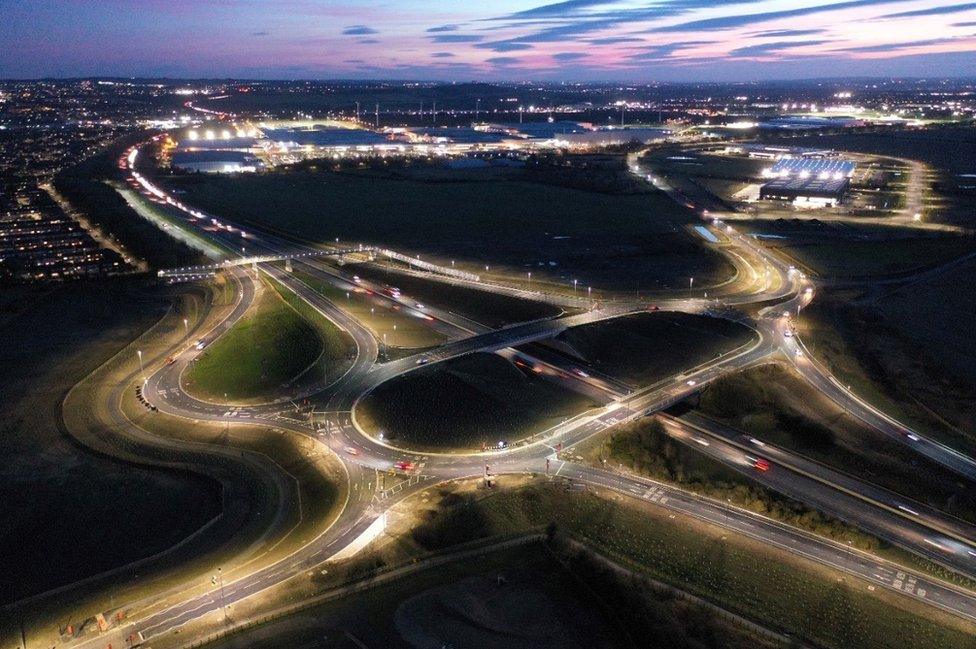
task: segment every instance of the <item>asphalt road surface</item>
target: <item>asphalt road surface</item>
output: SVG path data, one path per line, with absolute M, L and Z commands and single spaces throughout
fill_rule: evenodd
M 227 270 L 238 288 L 237 304 L 212 330 L 171 350 L 172 363 L 162 356 L 149 360 L 142 394 L 162 412 L 195 420 L 245 422 L 296 431 L 331 449 L 345 463 L 351 483 L 373 486 L 356 490 L 333 526 L 285 559 L 259 566 L 203 594 L 195 593 L 160 611 L 148 601 L 130 603 L 128 619 L 106 634 L 85 635 L 65 644 L 71 647 L 102 647 L 112 637 L 122 646 L 127 635 L 139 631 L 148 639 L 176 631 L 188 622 L 219 611 L 315 568 L 360 537 L 392 504 L 437 481 L 483 475 L 487 464 L 493 473 L 541 473 L 605 488 L 729 529 L 976 621 L 976 595 L 837 543 L 673 487 L 618 472 L 563 462 L 556 453 L 613 427 L 668 407 L 719 377 L 776 356 L 788 358 L 809 382 L 857 417 L 966 477 L 976 477 L 976 462 L 905 427 L 857 398 L 811 359 L 795 336 L 784 336 L 789 319 L 814 298 L 814 283 L 729 226 L 703 214 L 728 240 L 719 247 L 736 267 L 737 279 L 708 299 L 689 296 L 656 301 L 657 308 L 728 318 L 753 327 L 759 341 L 649 387 L 631 388 L 590 371 L 556 357 L 536 358 L 556 380 L 587 393 L 602 395 L 606 407 L 571 419 L 529 439 L 481 453 L 416 453 L 372 438 L 356 427 L 352 413 L 358 400 L 381 383 L 426 366 L 476 352 L 498 352 L 511 357 L 513 347 L 554 337 L 568 328 L 648 310 L 646 303 L 604 299 L 597 307 L 588 299 L 444 277 L 437 280 L 555 304 L 574 312 L 493 330 L 439 309 L 424 308 L 424 313 L 449 340 L 436 348 L 393 361 L 379 363 L 380 344 L 369 329 L 293 275 L 271 264 L 259 267 L 353 337 L 358 353 L 348 372 L 331 384 L 311 386 L 300 398 L 312 398 L 317 413 L 298 412 L 288 398 L 251 407 L 211 403 L 194 398 L 183 389 L 181 376 L 197 355 L 196 341 L 209 345 L 244 316 L 254 299 L 254 275 L 246 265 Z M 669 421 L 671 434 L 764 484 L 964 574 L 976 576 L 972 527 L 938 512 L 774 448 L 754 449 L 729 431 L 702 421 Z M 182 204 L 142 179 L 146 190 L 169 201 L 172 218 L 228 256 L 280 255 L 313 250 L 269 234 L 249 230 L 244 238 L 239 226 Z M 313 257 L 293 261 L 303 271 L 345 290 L 356 285 L 349 276 Z M 417 468 L 381 489 L 379 476 L 405 459 Z M 655 185 L 683 203 L 688 201 L 659 178 L 648 177 Z M 760 449 L 773 466 L 766 472 L 754 469 Z M 383 296 L 408 308 L 417 308 L 404 297 Z

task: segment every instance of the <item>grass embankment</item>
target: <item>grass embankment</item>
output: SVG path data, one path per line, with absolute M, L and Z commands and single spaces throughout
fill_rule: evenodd
M 880 589 L 870 589 L 867 583 L 763 544 L 680 515 L 674 520 L 665 510 L 614 494 L 568 492 L 561 483 L 536 483 L 518 490 L 501 489 L 486 496 L 453 496 L 419 507 L 415 514 L 428 520 L 412 534 L 416 542 L 429 549 L 447 546 L 466 540 L 538 529 L 553 521 L 561 531 L 588 544 L 620 562 L 714 602 L 741 615 L 815 645 L 840 649 L 886 649 L 897 644 L 922 649 L 974 647 L 974 625 L 902 596 Z
M 734 270 L 719 254 L 709 251 L 682 228 L 699 218 L 659 192 L 636 195 L 611 195 L 526 182 L 505 181 L 438 183 L 386 179 L 348 173 L 283 171 L 244 178 L 188 177 L 168 180 L 172 186 L 186 191 L 185 201 L 217 214 L 232 214 L 243 221 L 316 241 L 340 239 L 386 245 L 407 252 L 434 255 L 484 275 L 487 264 L 493 271 L 525 275 L 526 269 L 534 269 L 534 282 L 550 281 L 566 288 L 577 278 L 582 286 L 626 290 L 648 290 L 679 286 L 691 275 L 703 286 L 725 280 Z
M 729 501 L 735 505 L 835 540 L 852 543 L 855 547 L 874 552 L 882 547 L 880 541 L 852 526 L 831 518 L 796 501 L 789 499 L 759 485 L 732 469 L 670 437 L 658 419 L 643 419 L 620 428 L 604 440 L 598 450 L 600 458 L 612 465 L 620 465 L 633 472 L 678 485 L 693 492 L 723 501 Z
M 445 646 L 498 648 L 522 646 L 538 649 L 617 649 L 661 645 L 673 649 L 753 649 L 779 646 L 714 615 L 710 610 L 611 571 L 593 554 L 562 550 L 559 544 L 532 543 L 525 546 L 488 551 L 484 554 L 413 572 L 407 577 L 373 587 L 352 597 L 340 597 L 307 611 L 215 643 L 212 647 L 248 647 L 256 649 L 314 644 L 324 637 L 354 637 L 361 647 L 402 646 L 420 628 Z M 503 586 L 496 582 L 498 575 L 505 577 Z
M 432 327 L 430 321 L 410 314 L 399 306 L 386 299 L 369 294 L 363 289 L 342 290 L 333 284 L 303 271 L 295 270 L 294 276 L 353 317 L 372 331 L 380 342 L 385 341 L 387 348 L 416 349 L 430 347 L 446 341 L 446 336 Z
M 106 453 L 91 453 L 63 432 L 60 404 L 70 388 L 163 316 L 168 300 L 164 287 L 145 287 L 141 281 L 119 279 L 54 286 L 20 287 L 0 294 L 17 298 L 5 306 L 0 321 L 0 423 L 0 518 L 5 528 L 0 538 L 0 604 L 73 582 L 153 554 L 188 536 L 220 511 L 220 485 L 200 475 L 114 460 Z M 181 315 L 192 319 L 204 296 L 194 289 L 184 287 L 191 294 Z
M 493 328 L 560 314 L 560 309 L 551 305 L 456 285 L 444 282 L 391 271 L 372 265 L 363 264 L 346 268 L 349 272 L 353 272 L 365 279 L 398 287 L 403 293 L 425 304 L 451 312 Z
M 625 426 L 595 446 L 583 447 L 583 453 L 593 461 L 615 463 L 636 473 L 674 484 L 698 494 L 727 502 L 821 536 L 867 551 L 905 566 L 911 566 L 933 576 L 971 588 L 973 582 L 942 566 L 922 558 L 912 552 L 893 545 L 844 521 L 821 512 L 753 481 L 746 476 L 670 437 L 658 420 L 645 419 Z M 808 433 L 816 428 L 808 425 L 803 429 Z M 939 472 L 951 482 L 953 476 Z
M 682 313 L 644 313 L 572 328 L 559 335 L 556 339 L 569 345 L 597 370 L 635 385 L 649 385 L 683 370 L 689 369 L 756 339 L 756 334 L 746 327 L 726 320 Z
M 953 282 L 942 283 L 946 277 L 935 278 L 899 291 L 896 295 L 882 300 L 877 307 L 851 304 L 851 292 L 824 295 L 804 310 L 798 322 L 798 330 L 812 355 L 858 395 L 899 420 L 965 453 L 976 454 L 976 405 L 972 398 L 976 383 L 976 357 L 968 344 L 974 324 L 973 311 L 963 308 L 973 303 L 971 294 L 960 288 L 970 282 L 976 265 L 970 263 L 952 274 Z
M 976 486 L 937 464 L 911 451 L 904 445 L 859 422 L 782 366 L 766 365 L 724 377 L 709 385 L 702 395 L 697 409 L 763 441 L 797 453 L 848 474 L 923 502 L 966 520 L 976 521 Z
M 514 442 L 555 425 L 597 404 L 534 375 L 524 373 L 498 355 L 486 353 L 475 353 L 415 371 L 382 384 L 359 403 L 356 412 L 357 421 L 374 435 L 382 433 L 387 441 L 398 446 L 421 450 L 479 449 L 484 445 L 493 446 L 499 441 Z
M 325 364 L 334 366 L 348 355 L 348 345 L 338 329 L 323 322 L 314 325 L 292 305 L 301 301 L 283 287 L 280 295 L 275 284 L 268 280 L 261 283 L 258 297 L 251 313 L 243 318 L 207 348 L 186 372 L 185 383 L 189 390 L 205 398 L 216 399 L 248 399 L 272 395 L 292 385 L 306 372 Z

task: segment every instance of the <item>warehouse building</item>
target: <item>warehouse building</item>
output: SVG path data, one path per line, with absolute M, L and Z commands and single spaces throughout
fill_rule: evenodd
M 834 206 L 842 202 L 850 186 L 850 179 L 855 169 L 854 163 L 848 160 L 817 158 L 786 158 L 778 161 L 770 168 L 763 172 L 764 177 L 771 178 L 760 189 L 760 199 L 788 201 L 798 206 L 809 207 L 821 207 Z
M 218 173 L 254 172 L 264 167 L 264 163 L 252 154 L 236 151 L 207 151 L 182 151 L 173 154 L 171 164 L 173 168 L 189 172 Z
M 831 179 L 823 180 L 816 178 L 779 178 L 764 184 L 760 189 L 760 199 L 788 201 L 798 206 L 817 207 L 835 206 L 842 201 L 849 187 L 849 179 L 845 178 L 839 180 Z

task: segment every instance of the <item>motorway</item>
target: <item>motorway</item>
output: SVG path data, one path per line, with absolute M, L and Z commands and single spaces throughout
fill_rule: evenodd
M 237 287 L 237 303 L 213 329 L 149 361 L 142 394 L 162 412 L 187 419 L 254 424 L 286 429 L 307 436 L 333 452 L 345 463 L 351 483 L 370 483 L 369 475 L 376 476 L 373 491 L 360 490 L 346 504 L 336 524 L 283 560 L 237 572 L 217 591 L 200 594 L 188 585 L 183 599 L 178 588 L 127 606 L 130 617 L 111 632 L 116 639 L 138 631 L 148 638 L 160 636 L 315 568 L 361 537 L 391 505 L 438 481 L 484 475 L 486 464 L 493 473 L 545 473 L 611 490 L 739 532 L 976 621 L 976 594 L 769 519 L 636 476 L 562 461 L 556 449 L 567 449 L 602 432 L 672 405 L 718 377 L 773 358 L 788 359 L 811 384 L 867 423 L 967 477 L 976 476 L 973 460 L 903 427 L 844 388 L 811 359 L 795 336 L 785 336 L 789 318 L 814 298 L 814 285 L 809 279 L 721 221 L 703 213 L 705 221 L 722 232 L 727 242 L 715 247 L 729 256 L 736 268 L 738 281 L 706 299 L 689 296 L 655 301 L 660 311 L 682 311 L 732 319 L 755 329 L 757 341 L 655 385 L 633 388 L 587 370 L 584 378 L 557 356 L 538 358 L 514 347 L 551 338 L 568 328 L 646 311 L 647 304 L 624 299 L 601 300 L 598 306 L 587 299 L 434 275 L 430 279 L 556 304 L 566 311 L 558 316 L 492 330 L 445 311 L 428 307 L 423 312 L 448 340 L 436 348 L 388 362 L 379 362 L 381 346 L 375 333 L 298 278 L 275 265 L 263 264 L 254 268 L 276 280 L 350 335 L 356 346 L 356 357 L 343 376 L 329 385 L 312 385 L 299 398 L 313 398 L 316 414 L 297 413 L 287 398 L 255 406 L 211 403 L 194 398 L 183 389 L 182 374 L 199 353 L 195 342 L 212 343 L 246 314 L 255 296 L 255 273 L 240 265 L 226 271 Z M 355 424 L 355 403 L 383 382 L 421 368 L 475 352 L 514 353 L 542 366 L 553 379 L 591 395 L 601 395 L 606 406 L 583 414 L 525 440 L 481 453 L 416 453 L 369 436 Z M 973 528 L 966 524 L 823 467 L 810 465 L 784 451 L 768 448 L 772 469 L 758 476 L 748 448 L 733 433 L 705 423 L 668 420 L 668 432 L 774 489 L 967 576 L 976 576 Z M 270 234 L 248 230 L 246 238 L 238 225 L 185 206 L 136 175 L 148 194 L 168 202 L 173 220 L 182 219 L 181 226 L 235 257 L 245 241 L 248 255 L 281 255 L 303 248 Z M 349 275 L 311 256 L 293 261 L 301 271 L 345 290 L 357 285 Z M 411 461 L 417 469 L 389 489 L 380 489 L 378 476 L 402 461 Z M 71 647 L 102 647 L 107 636 L 87 634 L 67 643 Z M 688 202 L 658 178 L 648 179 L 679 202 Z M 406 297 L 381 296 L 406 307 L 415 307 Z M 163 596 L 176 603 L 162 610 L 153 604 Z

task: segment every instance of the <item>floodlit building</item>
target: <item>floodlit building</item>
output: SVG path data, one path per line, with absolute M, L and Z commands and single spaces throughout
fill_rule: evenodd
M 553 140 L 557 146 L 584 147 L 598 147 L 624 145 L 634 143 L 646 144 L 663 140 L 670 136 L 671 132 L 665 129 L 649 128 L 636 128 L 624 128 L 602 129 L 556 135 Z
M 799 206 L 820 207 L 837 205 L 842 201 L 850 186 L 850 179 L 856 167 L 852 161 L 834 158 L 784 158 L 779 160 L 770 168 L 764 171 L 763 176 L 771 179 L 760 188 L 760 199 L 789 201 Z
M 842 201 L 849 187 L 849 178 L 823 180 L 815 178 L 796 178 L 781 178 L 773 180 L 763 185 L 760 189 L 760 198 L 767 200 L 779 200 L 791 202 L 798 206 L 819 207 L 835 206 Z
M 174 153 L 171 162 L 172 167 L 183 171 L 209 173 L 225 173 L 254 172 L 264 167 L 264 163 L 252 154 L 238 151 L 211 151 L 185 151 Z

